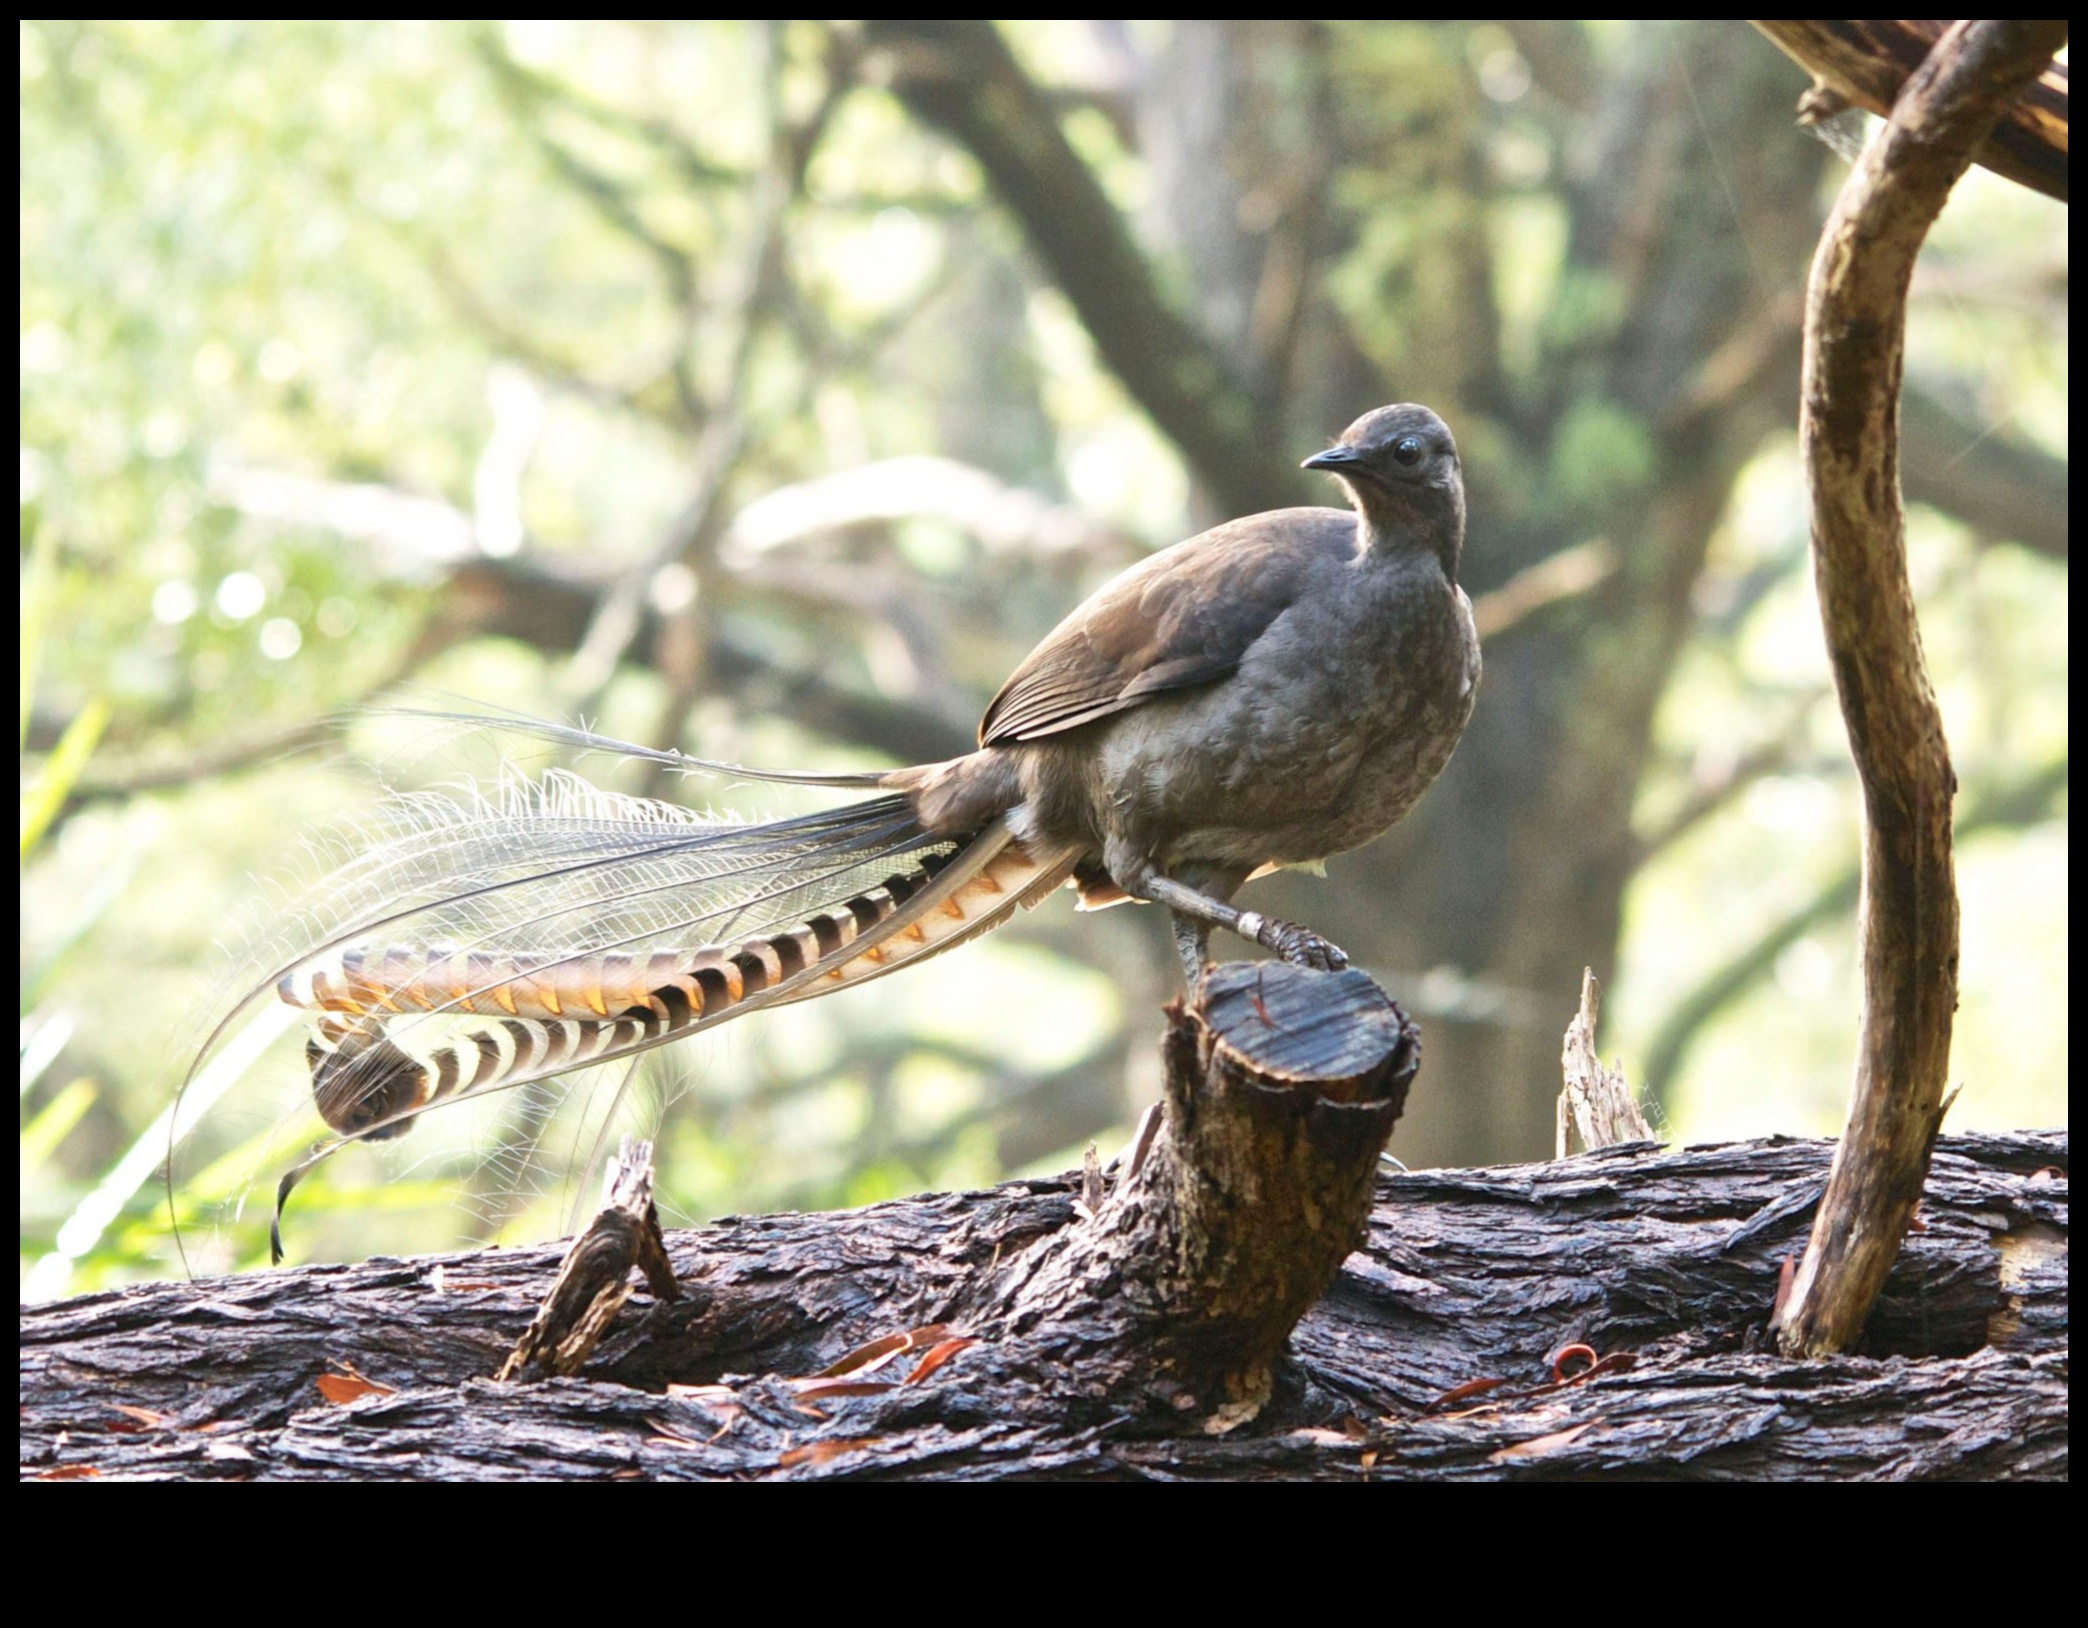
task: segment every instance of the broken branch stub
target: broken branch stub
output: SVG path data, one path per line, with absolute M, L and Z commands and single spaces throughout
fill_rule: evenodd
M 626 1135 L 606 1176 L 603 1206 L 591 1224 L 574 1240 L 531 1322 L 495 1377 L 504 1382 L 531 1375 L 570 1376 L 581 1371 L 629 1297 L 631 1268 L 640 1267 L 656 1300 L 672 1301 L 680 1294 L 668 1259 L 653 1197 L 653 1143 Z

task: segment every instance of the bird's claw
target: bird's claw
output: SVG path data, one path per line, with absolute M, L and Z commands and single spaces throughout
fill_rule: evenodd
M 1288 962 L 1321 972 L 1341 971 L 1347 967 L 1349 958 L 1339 947 L 1309 929 L 1294 923 L 1250 913 L 1243 916 L 1241 925 L 1252 929 L 1247 935 Z
M 1348 967 L 1348 956 L 1337 945 L 1304 928 L 1292 927 L 1295 941 L 1278 949 L 1285 960 L 1322 972 L 1336 972 Z

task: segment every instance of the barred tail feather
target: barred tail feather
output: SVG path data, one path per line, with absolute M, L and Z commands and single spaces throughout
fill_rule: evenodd
M 691 1035 L 763 1007 L 808 999 L 897 970 L 989 931 L 1064 882 L 1076 857 L 1071 851 L 1033 855 L 999 820 L 957 843 L 935 837 L 910 821 L 894 821 L 888 798 L 841 811 L 811 855 L 799 854 L 787 877 L 760 878 L 753 858 L 778 839 L 770 827 L 745 828 L 735 836 L 747 890 L 787 896 L 804 890 L 804 871 L 858 875 L 865 858 L 852 844 L 867 832 L 877 835 L 871 854 L 909 848 L 903 869 L 741 942 L 682 950 L 596 949 L 558 957 L 502 955 L 493 951 L 350 946 L 290 970 L 277 984 L 282 1000 L 318 1011 L 307 1053 L 316 1105 L 338 1136 L 282 1177 L 271 1232 L 272 1253 L 281 1259 L 280 1216 L 291 1190 L 310 1168 L 350 1141 L 397 1138 L 426 1109 L 626 1057 Z M 435 1035 L 425 1026 L 430 1016 L 447 1020 Z
M 235 1219 L 243 1189 L 210 1161 L 251 1144 L 250 1174 L 280 1172 L 290 1141 L 310 1148 L 315 1118 L 330 1137 L 281 1181 L 277 1207 L 306 1170 L 345 1144 L 400 1138 L 422 1112 L 641 1052 L 765 1006 L 800 1001 L 904 967 L 988 930 L 1064 881 L 1074 856 L 1028 851 L 988 807 L 970 834 L 952 838 L 924 825 L 912 798 L 879 774 L 765 774 L 637 747 L 589 732 L 518 717 L 419 712 L 408 720 L 722 775 L 885 791 L 843 807 L 756 823 L 715 818 L 672 804 L 608 793 L 563 770 L 501 777 L 490 786 L 394 796 L 369 820 L 321 843 L 323 874 L 249 942 L 237 993 L 228 993 L 176 1099 L 167 1176 L 170 1205 L 193 1190 L 197 1212 Z M 210 1077 L 204 1065 L 259 1026 L 256 1007 L 273 995 L 311 1017 L 302 1078 L 257 1067 L 217 1094 L 207 1135 L 191 1137 L 180 1105 Z
M 307 1049 L 317 1103 L 326 1122 L 345 1137 L 394 1138 L 428 1107 L 612 1060 L 676 1040 L 763 1007 L 811 998 L 896 970 L 982 934 L 1061 884 L 1071 868 L 1071 853 L 1034 857 L 997 821 L 947 854 L 936 852 L 796 924 L 731 945 L 637 955 L 614 952 L 529 961 L 482 954 L 346 950 L 326 964 L 301 968 L 281 979 L 279 993 L 289 1004 L 322 1009 Z M 423 1014 L 458 1018 L 437 1043 L 414 1043 Z

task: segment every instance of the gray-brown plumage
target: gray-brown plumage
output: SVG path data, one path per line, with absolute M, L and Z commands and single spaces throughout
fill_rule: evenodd
M 566 775 L 474 797 L 400 799 L 372 840 L 281 921 L 256 952 L 267 967 L 217 1032 L 267 990 L 316 1015 L 306 1051 L 321 1116 L 345 1140 L 397 1136 L 424 1109 L 629 1055 L 756 1010 L 879 977 L 984 933 L 1071 879 L 1089 908 L 1135 898 L 1169 908 L 1190 985 L 1200 982 L 1210 929 L 1222 926 L 1309 967 L 1340 968 L 1344 952 L 1307 928 L 1233 907 L 1231 897 L 1248 877 L 1357 848 L 1396 824 L 1447 763 L 1471 713 L 1481 660 L 1469 602 L 1455 581 L 1465 526 L 1462 481 L 1453 437 L 1433 411 L 1410 403 L 1372 411 L 1304 465 L 1340 479 L 1355 509 L 1293 508 L 1231 521 L 1153 556 L 1108 582 L 1038 646 L 986 709 L 978 751 L 947 762 L 882 773 L 827 776 L 735 769 L 514 717 L 465 721 L 680 768 L 882 791 L 850 807 L 759 824 L 705 820 L 675 806 L 613 796 Z
M 1396 824 L 1446 764 L 1471 714 L 1481 662 L 1469 601 L 1456 583 L 1465 517 L 1461 472 L 1451 432 L 1429 408 L 1405 403 L 1369 413 L 1304 466 L 1334 474 L 1347 488 L 1355 509 L 1288 508 L 1229 522 L 1153 556 L 1106 584 L 1037 646 L 986 709 L 977 754 L 888 776 L 884 784 L 908 792 L 928 828 L 950 834 L 1001 818 L 1030 851 L 1077 850 L 1072 872 L 1089 907 L 1129 897 L 1169 906 L 1192 984 L 1199 978 L 1210 927 L 1225 927 L 1311 967 L 1343 966 L 1343 953 L 1305 928 L 1230 907 L 1241 881 L 1274 867 L 1315 862 L 1366 843 Z

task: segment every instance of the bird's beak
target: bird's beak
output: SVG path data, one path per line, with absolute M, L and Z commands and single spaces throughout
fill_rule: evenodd
M 1337 444 L 1302 461 L 1301 468 L 1309 470 L 1329 469 L 1338 470 L 1358 462 L 1359 454 L 1347 445 Z

